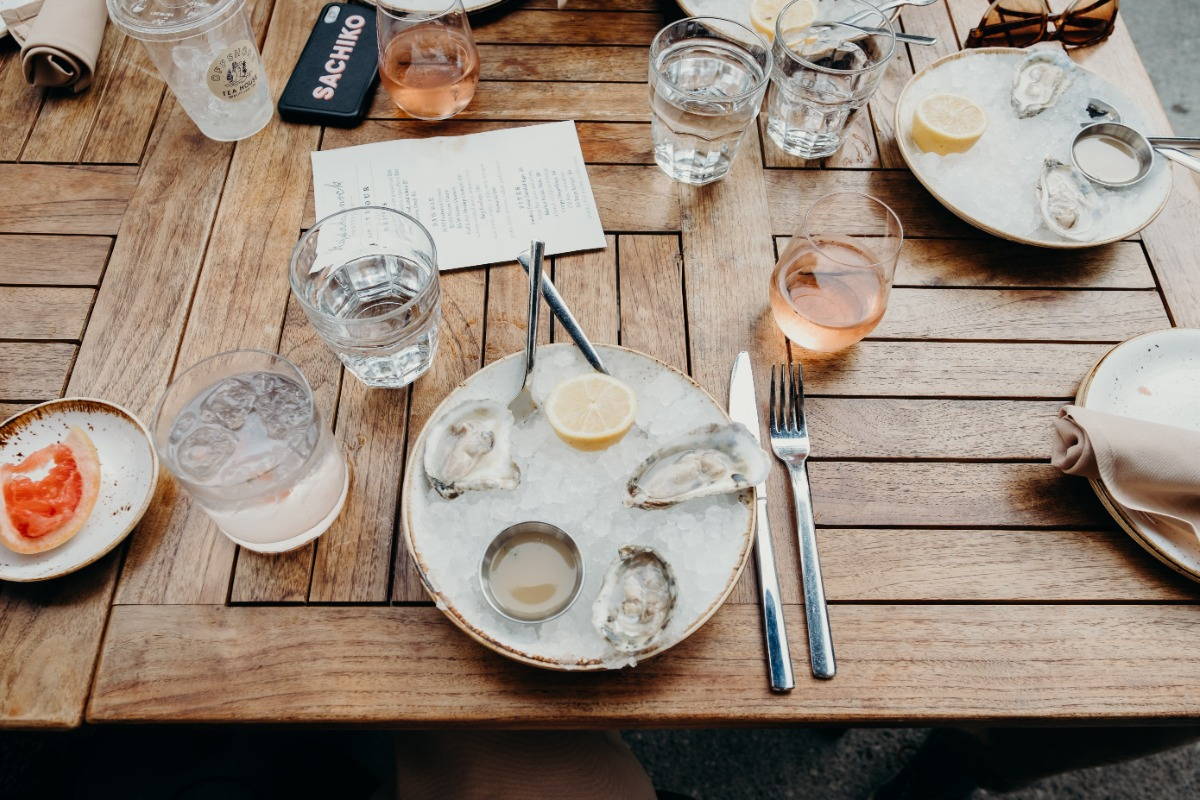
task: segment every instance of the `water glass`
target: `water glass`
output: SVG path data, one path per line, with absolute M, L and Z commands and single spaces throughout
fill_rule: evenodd
M 244 139 L 258 132 L 273 118 L 274 105 L 254 34 L 251 30 L 244 0 L 107 0 L 109 15 L 116 26 L 132 37 L 141 41 L 149 57 L 183 108 L 203 134 L 214 140 L 229 141 Z
M 381 83 L 398 107 L 412 117 L 429 120 L 438 120 L 452 117 L 464 109 L 474 97 L 479 77 L 479 56 L 462 0 L 377 0 L 377 34 Z
M 289 272 L 292 291 L 319 334 L 352 373 L 368 387 L 400 388 L 414 381 L 430 367 L 436 351 L 440 316 L 440 291 L 435 245 L 429 233 L 415 218 L 391 209 L 371 206 L 342 210 L 319 221 L 302 237 L 293 251 Z
M 695 17 L 674 22 L 661 30 L 650 45 L 649 87 L 652 116 L 652 135 L 656 164 L 675 180 L 698 185 L 720 180 L 727 174 L 748 128 L 757 117 L 771 69 L 772 56 L 766 40 L 750 29 L 733 21 L 714 17 Z
M 770 279 L 770 305 L 776 323 L 791 341 L 808 349 L 831 353 L 857 343 L 874 329 L 883 317 L 903 238 L 903 228 L 897 215 L 886 204 L 871 196 L 853 192 L 828 193 L 816 201 L 780 257 Z
M 349 475 L 343 455 L 321 419 L 309 385 L 297 367 L 285 358 L 265 351 L 243 350 L 217 354 L 180 373 L 168 387 L 156 410 L 153 430 L 155 446 L 163 463 L 224 534 L 241 546 L 258 552 L 275 553 L 297 548 L 322 534 L 340 513 L 348 491 Z
M 787 153 L 807 159 L 820 158 L 834 154 L 843 143 L 843 133 L 854 113 L 867 103 L 879 84 L 895 48 L 894 31 L 887 15 L 863 0 L 794 0 L 782 9 L 777 19 L 773 51 L 774 63 L 768 102 L 768 135 L 774 143 Z M 800 13 L 807 17 L 810 2 L 816 5 L 816 21 L 808 26 L 793 24 Z M 854 26 L 838 21 L 855 19 Z

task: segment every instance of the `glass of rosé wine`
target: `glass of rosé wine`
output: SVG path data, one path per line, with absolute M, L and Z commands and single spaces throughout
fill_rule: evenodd
M 429 120 L 447 119 L 461 112 L 473 98 L 479 78 L 479 55 L 462 0 L 377 0 L 377 28 L 380 78 L 385 89 L 398 107 L 412 117 Z
M 792 342 L 814 351 L 833 352 L 849 347 L 867 336 L 883 318 L 903 238 L 901 221 L 888 205 L 866 194 L 840 191 L 818 198 L 806 215 L 799 230 L 783 251 L 771 275 L 770 306 L 777 325 Z

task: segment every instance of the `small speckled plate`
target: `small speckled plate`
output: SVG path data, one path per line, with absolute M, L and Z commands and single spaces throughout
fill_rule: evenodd
M 0 544 L 0 580 L 20 582 L 40 581 L 64 575 L 85 567 L 105 555 L 124 539 L 146 512 L 157 485 L 159 462 L 147 429 L 132 413 L 116 404 L 93 398 L 65 398 L 33 406 L 0 423 L 0 463 L 17 463 L 34 451 L 62 440 L 70 427 L 78 427 L 87 433 L 97 449 L 100 463 L 101 485 L 95 507 L 82 529 L 63 545 L 43 553 L 32 555 L 17 554 Z
M 1076 396 L 1076 405 L 1115 414 L 1200 431 L 1200 329 L 1174 328 L 1143 334 L 1116 346 L 1102 357 L 1082 381 Z M 1150 516 L 1120 508 L 1100 480 L 1090 480 L 1091 485 L 1104 506 L 1117 522 L 1138 544 L 1167 565 L 1194 580 L 1200 581 L 1200 541 L 1190 535 L 1179 536 L 1157 526 Z
M 753 29 L 750 17 L 750 10 L 751 0 L 677 0 L 677 4 L 689 17 L 702 16 L 719 17 L 732 20 Z M 890 14 L 890 18 L 894 22 L 900 13 L 900 9 L 894 9 Z M 566 7 L 570 8 L 569 0 Z

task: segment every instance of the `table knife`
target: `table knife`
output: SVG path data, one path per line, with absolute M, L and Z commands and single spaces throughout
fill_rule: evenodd
M 755 552 L 768 662 L 770 686 L 774 692 L 788 692 L 794 687 L 794 679 L 780 593 L 767 508 L 767 483 L 765 479 L 756 486 L 756 517 Z M 746 427 L 761 446 L 759 413 L 749 355 L 743 351 L 735 359 L 730 381 L 728 411 L 731 418 Z

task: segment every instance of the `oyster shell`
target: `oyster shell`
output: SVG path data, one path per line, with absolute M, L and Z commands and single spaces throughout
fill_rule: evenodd
M 744 426 L 735 423 L 728 425 L 708 425 L 667 444 L 641 463 L 628 482 L 626 504 L 648 509 L 668 507 L 689 499 L 744 490 L 757 484 L 765 478 L 769 465 L 768 458 L 752 435 Z
M 520 484 L 520 470 L 511 458 L 512 414 L 506 407 L 492 401 L 469 401 L 454 408 L 436 420 L 425 445 L 424 467 L 431 486 L 446 499 L 453 499 L 468 490 L 512 489 Z
M 1019 66 L 1014 76 L 1011 93 L 1011 103 L 1018 117 L 1025 118 L 1035 116 L 1053 105 L 1072 81 L 1074 67 L 1069 58 L 1060 51 L 1042 51 L 1029 54 Z
M 650 648 L 670 622 L 677 598 L 676 582 L 671 567 L 654 549 L 641 546 L 627 545 L 620 548 L 616 559 L 609 568 L 593 606 L 593 625 L 617 651 L 632 655 L 644 652 Z
M 1076 168 L 1051 158 L 1045 160 L 1042 173 L 1037 184 L 1040 200 L 1041 212 L 1047 227 L 1062 236 L 1073 240 L 1086 241 L 1094 238 L 1102 207 L 1101 199 L 1091 183 Z

